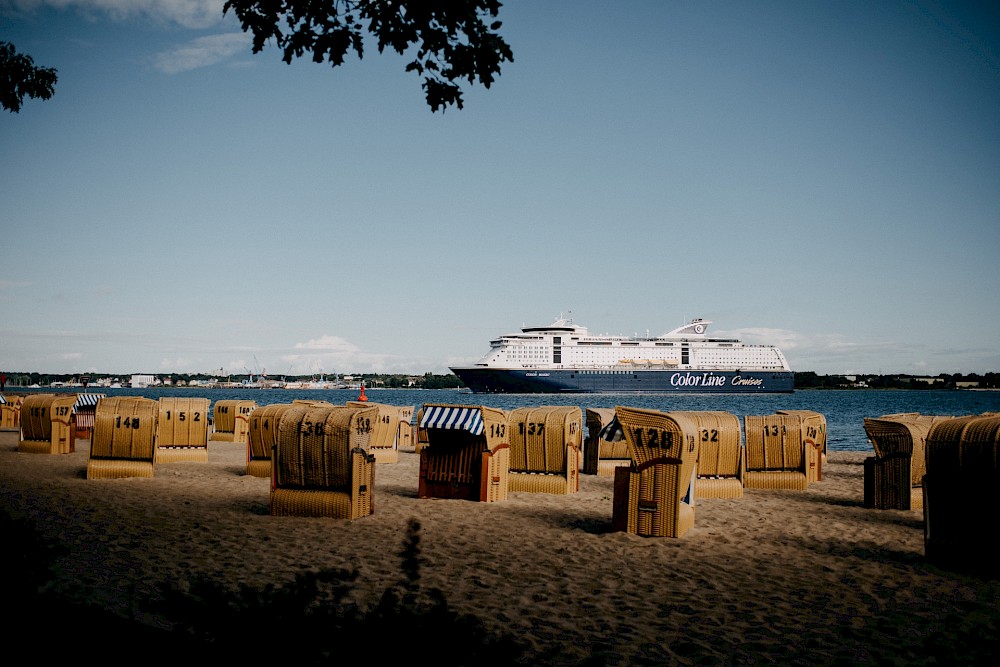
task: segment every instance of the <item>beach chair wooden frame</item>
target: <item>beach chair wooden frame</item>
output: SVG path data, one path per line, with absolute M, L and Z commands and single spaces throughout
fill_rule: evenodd
M 884 415 L 877 418 L 864 418 L 863 425 L 867 436 L 875 451 L 875 456 L 867 457 L 864 462 L 863 506 L 870 508 L 879 509 L 923 510 L 923 479 L 926 469 L 926 438 L 933 424 L 950 417 L 909 413 Z
M 579 492 L 579 477 L 580 453 L 583 443 L 583 422 L 581 408 L 573 406 L 538 406 L 517 408 L 508 414 L 509 453 L 509 492 L 567 494 Z
M 419 498 L 445 498 L 487 502 L 506 501 L 509 487 L 509 463 L 508 414 L 501 409 L 475 405 L 424 404 L 420 411 L 419 429 L 423 429 L 427 442 L 420 450 L 418 493 Z
M 697 498 L 737 499 L 744 496 L 743 478 L 746 470 L 746 459 L 742 441 L 742 428 L 738 417 L 734 414 L 723 411 L 671 411 L 672 415 L 685 415 L 695 422 L 698 432 L 699 450 L 693 495 Z
M 587 436 L 585 441 L 582 472 L 586 474 L 596 475 L 604 477 L 613 477 L 617 467 L 630 466 L 632 462 L 627 443 L 624 439 L 615 441 L 605 439 L 600 436 L 602 429 L 610 424 L 615 416 L 615 408 L 586 408 L 585 413 L 587 429 Z
M 269 506 L 271 515 L 355 519 L 373 514 L 375 510 L 375 458 L 367 451 L 379 410 L 373 407 L 291 405 L 283 412 L 278 423 L 278 433 L 272 455 L 272 470 Z
M 744 416 L 744 432 L 746 463 L 746 471 L 744 477 L 744 489 L 755 489 L 805 490 L 816 473 L 809 470 L 819 464 L 820 451 L 813 445 L 808 446 L 803 436 L 802 419 L 798 414 L 777 414 Z
M 209 411 L 210 405 L 209 398 L 193 397 L 159 397 L 158 402 L 158 412 L 155 440 L 156 441 L 156 463 L 190 462 L 208 462 Z
M 159 408 L 158 401 L 140 397 L 106 397 L 99 402 L 95 414 L 95 423 L 87 469 L 87 479 L 111 479 L 137 477 L 153 477 L 156 457 L 155 434 Z
M 944 566 L 988 572 L 995 576 L 996 557 L 993 546 L 1000 507 L 1000 416 L 984 414 L 940 420 L 931 427 L 926 439 L 926 471 L 923 481 L 923 498 L 925 554 L 928 560 Z
M 75 427 L 73 419 L 73 407 L 77 399 L 76 394 L 63 394 L 45 393 L 26 396 L 20 408 L 20 437 L 17 450 L 25 453 L 66 454 L 75 452 Z
M 697 424 L 683 414 L 667 413 L 651 410 L 617 406 L 616 415 L 629 446 L 634 463 L 628 467 L 620 467 L 615 470 L 612 523 L 612 530 L 627 532 L 644 536 L 681 538 L 695 525 L 694 497 L 690 493 L 694 483 L 699 447 Z
M 257 406 L 256 402 L 252 400 L 232 399 L 217 400 L 212 408 L 213 416 L 213 428 L 209 438 L 214 441 L 247 443 L 249 431 L 249 416 Z

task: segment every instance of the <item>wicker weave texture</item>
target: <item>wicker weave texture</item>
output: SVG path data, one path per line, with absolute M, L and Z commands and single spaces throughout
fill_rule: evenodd
M 251 412 L 248 421 L 248 474 L 270 477 L 270 463 L 278 432 L 278 425 L 282 416 L 294 404 L 288 403 L 276 403 L 258 407 Z M 266 462 L 267 475 L 257 475 L 249 471 L 249 464 L 258 461 Z
M 152 462 L 135 460 L 113 459 L 95 459 L 91 458 L 88 462 L 87 469 L 87 479 L 116 479 L 137 477 L 144 478 L 154 477 L 154 467 Z
M 582 448 L 582 414 L 579 408 L 571 406 L 539 406 L 518 408 L 510 412 L 508 420 L 511 470 L 529 473 L 557 473 L 565 475 L 568 469 L 577 467 L 576 452 Z M 569 448 L 573 448 L 573 457 L 568 461 L 567 454 Z
M 75 450 L 75 429 L 73 423 L 73 409 L 76 399 L 76 394 L 39 394 L 26 397 L 21 405 L 21 438 L 18 448 L 20 452 L 58 454 L 69 453 Z
M 227 399 L 216 401 L 213 410 L 213 431 L 210 435 L 211 440 L 230 442 L 246 442 L 249 434 L 249 417 L 257 407 L 256 401 L 251 400 Z
M 367 450 L 378 411 L 376 407 L 320 406 L 293 405 L 282 416 L 278 425 L 278 438 L 273 452 L 274 468 L 273 486 L 280 488 L 343 490 L 350 485 L 353 471 L 351 453 L 353 449 Z
M 345 406 L 357 408 L 368 406 L 375 408 L 377 412 L 372 424 L 373 428 L 369 442 L 369 448 L 374 454 L 374 450 L 390 450 L 394 452 L 399 448 L 397 439 L 399 411 L 397 406 L 374 402 L 348 401 Z M 398 461 L 398 456 L 385 456 L 380 458 L 378 462 L 394 462 Z

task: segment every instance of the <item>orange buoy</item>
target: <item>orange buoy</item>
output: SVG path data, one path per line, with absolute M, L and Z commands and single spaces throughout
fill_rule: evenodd
M 368 399 L 366 395 L 365 394 L 365 388 L 363 382 L 360 386 L 360 394 L 357 400 L 360 401 L 368 401 Z

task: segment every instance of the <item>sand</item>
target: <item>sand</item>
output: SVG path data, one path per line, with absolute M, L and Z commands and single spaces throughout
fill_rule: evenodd
M 477 616 L 487 630 L 514 639 L 523 649 L 521 665 L 775 664 L 779 665 L 880 664 L 983 664 L 995 662 L 1000 646 L 1000 584 L 996 579 L 939 568 L 925 560 L 922 512 L 866 509 L 862 505 L 864 452 L 831 452 L 821 480 L 803 491 L 746 490 L 741 500 L 698 499 L 695 526 L 681 538 L 652 538 L 611 531 L 613 479 L 581 474 L 580 493 L 565 495 L 514 493 L 499 503 L 417 498 L 419 456 L 411 450 L 376 468 L 375 514 L 356 520 L 274 517 L 268 514 L 269 480 L 245 475 L 246 448 L 236 443 L 209 442 L 209 462 L 156 464 L 154 478 L 86 480 L 88 441 L 78 441 L 75 453 L 60 455 L 18 453 L 15 439 L 0 440 L 0 508 L 34 521 L 43 538 L 64 546 L 48 590 L 61 599 L 92 604 L 158 627 L 177 627 L 185 621 L 151 611 L 162 584 L 178 585 L 204 576 L 229 589 L 289 584 L 298 573 L 341 567 L 359 571 L 350 599 L 367 608 L 402 578 L 401 551 L 411 519 L 419 521 L 420 588 L 440 589 L 452 611 Z M 435 663 L 435 643 L 408 640 L 407 648 L 417 663 Z M 382 635 L 389 644 L 400 630 L 387 623 Z M 248 642 L 261 629 L 247 628 Z M 5 553 L 18 548 L 7 540 Z

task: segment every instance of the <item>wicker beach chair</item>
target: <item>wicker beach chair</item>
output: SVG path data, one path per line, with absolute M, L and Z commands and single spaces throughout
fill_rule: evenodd
M 807 447 L 803 437 L 802 418 L 796 414 L 769 414 L 744 416 L 744 431 L 746 462 L 746 469 L 743 488 L 801 490 L 807 489 L 810 479 L 816 474 L 810 472 L 810 466 L 814 467 L 819 464 L 819 454 L 817 449 L 811 445 Z
M 926 469 L 925 443 L 927 435 L 934 424 L 951 417 L 926 415 L 914 413 L 887 414 L 877 418 L 864 418 L 863 425 L 867 436 L 875 451 L 875 456 L 865 458 L 864 465 L 863 505 L 868 508 L 881 509 L 923 510 L 923 479 Z
M 99 402 L 95 414 L 95 423 L 87 469 L 87 479 L 98 479 L 140 477 L 153 477 L 156 455 L 155 436 L 158 413 L 158 401 L 140 397 L 106 397 Z
M 816 465 L 810 468 L 811 473 L 809 482 L 822 481 L 822 466 L 827 460 L 827 423 L 825 415 L 817 411 L 804 409 L 796 409 L 794 410 L 775 410 L 776 414 L 797 415 L 801 418 L 802 438 L 806 447 L 812 447 L 818 450 L 819 454 Z
M 694 481 L 699 449 L 698 428 L 696 423 L 685 415 L 619 406 L 616 410 L 616 416 L 631 452 L 632 466 L 615 468 L 612 526 L 612 531 L 623 531 L 644 536 L 681 538 L 695 523 L 694 499 L 690 492 Z
M 279 420 L 277 437 L 273 451 L 273 471 L 269 505 L 271 515 L 357 519 L 374 513 L 375 458 L 367 452 L 378 409 L 373 407 L 292 405 L 286 409 Z
M 60 454 L 75 452 L 75 427 L 73 421 L 73 407 L 77 399 L 76 394 L 54 394 L 46 393 L 29 395 L 24 400 L 21 406 L 20 421 L 20 438 L 17 451 L 29 453 Z
M 372 425 L 372 433 L 370 438 L 368 452 L 374 456 L 377 463 L 385 464 L 398 462 L 399 407 L 382 403 L 367 401 L 347 401 L 346 405 L 350 407 L 361 407 L 370 406 L 376 408 L 377 415 Z
M 613 477 L 615 468 L 631 465 L 632 461 L 627 442 L 623 438 L 616 440 L 612 440 L 602 437 L 602 431 L 615 419 L 615 408 L 586 408 L 585 413 L 587 432 L 584 450 L 584 461 L 582 471 L 587 474 L 609 477 Z
M 578 406 L 541 406 L 516 408 L 508 415 L 509 452 L 509 492 L 521 492 L 564 494 L 579 492 L 579 452 L 582 448 L 582 412 Z
M 677 411 L 668 414 L 688 416 L 696 425 L 698 430 L 699 450 L 696 476 L 694 482 L 694 498 L 711 498 L 734 499 L 743 497 L 743 481 L 746 465 L 745 454 L 742 443 L 742 431 L 739 419 L 736 415 L 723 411 Z
M 209 407 L 210 403 L 209 398 L 185 397 L 159 397 L 158 402 L 158 413 L 155 439 L 156 440 L 156 463 L 189 462 L 208 462 Z
M 217 441 L 246 443 L 249 432 L 249 416 L 257 406 L 256 401 L 248 400 L 229 399 L 216 401 L 213 408 L 213 430 L 210 435 L 210 440 Z
M 277 403 L 260 406 L 252 411 L 248 419 L 248 447 L 246 475 L 262 478 L 270 478 L 272 474 L 272 460 L 273 450 L 277 440 L 279 423 L 283 415 L 291 408 L 300 403 Z M 331 408 L 334 404 L 328 404 Z
M 448 498 L 487 502 L 507 500 L 509 480 L 510 449 L 508 435 L 508 414 L 502 410 L 485 406 L 438 404 L 423 404 L 418 425 L 425 435 L 426 443 L 420 450 L 418 494 L 419 498 Z
M 944 565 L 988 571 L 995 576 L 996 557 L 993 545 L 996 538 L 1000 505 L 1000 415 L 979 415 L 940 420 L 932 426 L 926 438 L 926 472 L 923 485 L 925 555 L 929 560 Z
M 415 428 L 413 423 L 414 415 L 414 406 L 411 405 L 407 406 L 397 406 L 397 448 L 400 450 L 413 451 L 415 446 Z
M 23 403 L 25 396 L 24 394 L 7 393 L 5 394 L 0 394 L 0 422 L 0 432 L 20 432 L 20 409 Z

